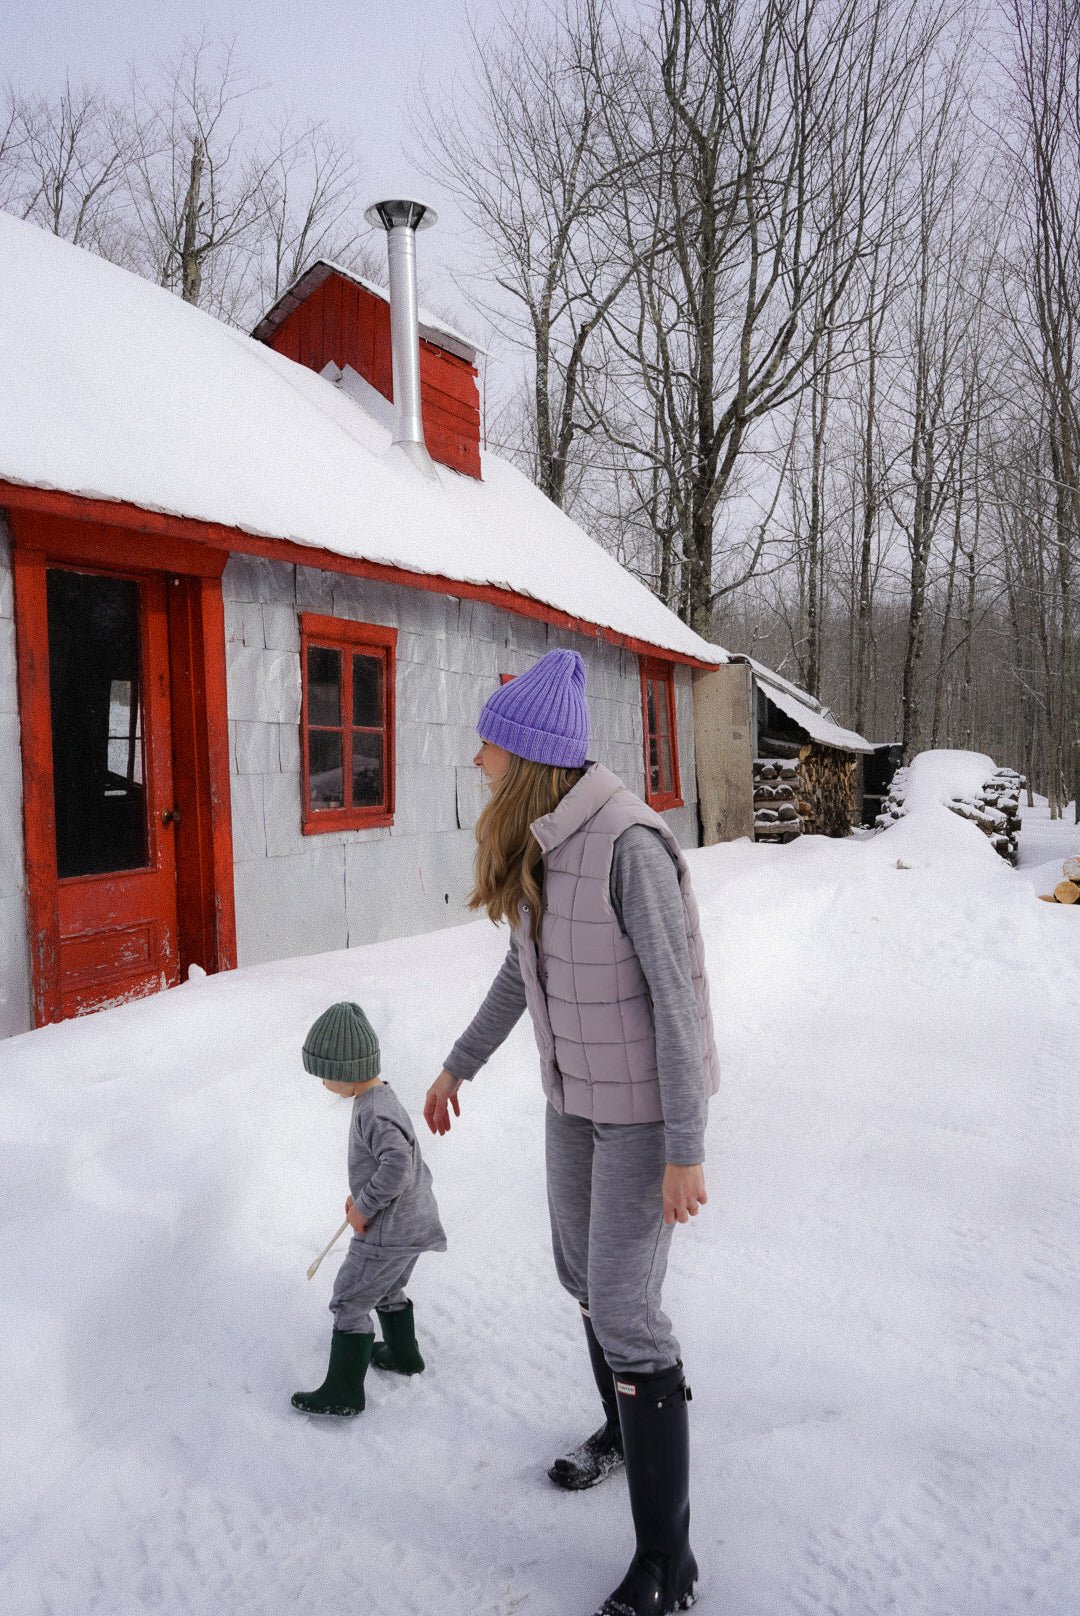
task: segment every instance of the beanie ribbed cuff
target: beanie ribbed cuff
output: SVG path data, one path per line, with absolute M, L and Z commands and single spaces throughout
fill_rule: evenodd
M 361 1082 L 380 1075 L 381 1065 L 378 1053 L 363 1057 L 338 1060 L 314 1054 L 305 1047 L 303 1054 L 303 1063 L 306 1071 L 323 1079 L 345 1083 Z
M 540 763 L 569 768 L 583 766 L 587 755 L 587 740 L 579 737 L 554 734 L 519 723 L 497 712 L 484 712 L 481 716 L 477 731 L 482 738 L 518 756 Z

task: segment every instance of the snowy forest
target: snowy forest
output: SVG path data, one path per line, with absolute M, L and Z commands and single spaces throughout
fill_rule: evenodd
M 906 759 L 927 747 L 973 748 L 1024 771 L 1055 814 L 1080 793 L 1080 723 L 1074 602 L 1080 547 L 1080 15 L 1073 0 L 1002 0 L 992 5 L 870 0 L 565 0 L 529 11 L 512 8 L 475 36 L 471 78 L 448 86 L 430 78 L 416 101 L 417 168 L 458 203 L 472 231 L 461 283 L 500 360 L 488 387 L 486 434 L 698 631 L 770 663 L 874 741 L 901 740 Z M 283 112 L 269 122 L 254 118 L 242 43 L 199 37 L 170 62 L 134 63 L 124 97 L 63 79 L 43 98 L 9 85 L 0 113 L 0 205 L 147 277 L 246 329 L 313 259 L 324 256 L 381 279 L 383 258 L 362 218 L 373 177 L 349 132 Z

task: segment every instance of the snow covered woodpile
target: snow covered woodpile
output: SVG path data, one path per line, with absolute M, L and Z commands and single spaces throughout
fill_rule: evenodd
M 864 827 L 873 827 L 884 808 L 893 779 L 901 761 L 902 747 L 896 742 L 874 744 L 873 751 L 862 759 L 862 805 L 861 821 Z
M 1047 894 L 1040 894 L 1042 901 L 1073 906 L 1080 905 L 1080 854 L 1067 857 L 1062 864 L 1062 879 L 1056 883 L 1052 892 Z M 1075 912 L 1080 913 L 1080 906 Z
M 1004 766 L 986 777 L 978 788 L 951 792 L 942 798 L 945 806 L 956 815 L 973 823 L 987 836 L 996 852 L 1015 867 L 1018 856 L 1018 839 L 1021 826 L 1020 811 L 1020 795 L 1027 782 L 1024 776 Z M 900 769 L 895 776 L 883 809 L 876 822 L 878 828 L 888 828 L 907 813 L 906 801 L 910 783 L 910 769 Z M 964 757 L 975 757 L 977 754 L 955 754 Z
M 810 694 L 751 658 L 739 658 L 751 667 L 754 688 L 755 756 L 753 767 L 754 829 L 755 839 L 786 842 L 801 834 L 846 836 L 860 818 L 861 758 L 874 750 L 863 737 L 838 725 L 827 708 Z

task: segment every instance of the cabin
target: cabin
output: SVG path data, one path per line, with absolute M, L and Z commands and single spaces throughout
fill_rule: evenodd
M 420 204 L 379 204 L 389 252 L 390 293 L 329 262 L 313 265 L 246 336 L 120 268 L 0 213 L 5 314 L 0 337 L 0 1035 L 155 993 L 201 971 L 335 949 L 462 922 L 482 794 L 474 757 L 476 716 L 488 693 L 553 646 L 573 647 L 585 658 L 596 755 L 659 810 L 685 847 L 725 833 L 713 806 L 700 807 L 695 708 L 706 710 L 728 655 L 694 633 L 482 439 L 475 345 L 416 305 L 414 259 Z

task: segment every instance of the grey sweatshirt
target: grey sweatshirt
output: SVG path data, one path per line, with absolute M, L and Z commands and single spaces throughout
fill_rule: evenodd
M 354 1098 L 349 1133 L 348 1174 L 351 1194 L 359 1211 L 370 1220 L 363 1241 L 380 1252 L 411 1253 L 446 1249 L 446 1241 L 433 1191 L 431 1175 L 424 1161 L 408 1114 L 391 1088 L 385 1082 Z
M 610 879 L 611 901 L 620 925 L 632 943 L 649 987 L 656 1035 L 658 1073 L 664 1117 L 666 1157 L 670 1163 L 688 1165 L 703 1162 L 707 1105 L 698 1018 L 677 872 L 673 856 L 659 833 L 643 824 L 626 829 L 615 843 Z M 516 936 L 512 930 L 509 951 L 477 1013 L 444 1062 L 444 1068 L 456 1077 L 470 1080 L 508 1036 L 527 1006 L 518 958 Z

